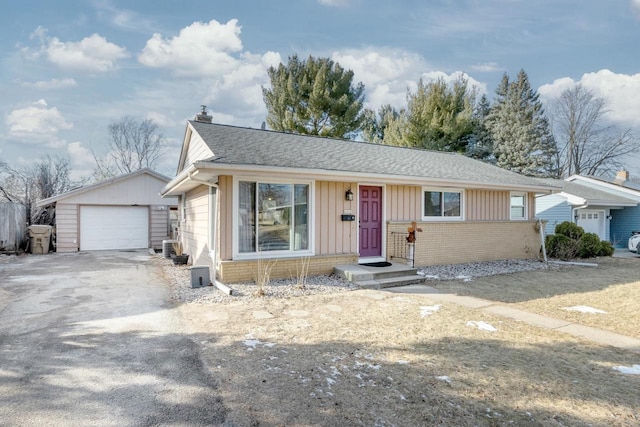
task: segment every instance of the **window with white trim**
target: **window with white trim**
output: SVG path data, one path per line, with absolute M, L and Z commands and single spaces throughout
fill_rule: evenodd
M 423 195 L 422 212 L 423 220 L 461 220 L 463 209 L 463 190 L 437 189 L 423 188 Z
M 238 184 L 238 203 L 237 246 L 239 254 L 250 254 L 260 252 L 285 252 L 308 251 L 310 238 L 309 214 L 311 209 L 310 202 L 310 183 L 281 183 L 241 180 Z
M 510 193 L 510 220 L 527 220 L 527 193 Z
M 180 221 L 182 222 L 186 222 L 187 214 L 186 196 L 187 195 L 183 193 L 180 197 L 181 214 Z

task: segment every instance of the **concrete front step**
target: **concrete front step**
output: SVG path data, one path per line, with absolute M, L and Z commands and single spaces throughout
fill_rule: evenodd
M 408 266 L 404 264 L 392 264 L 391 266 L 385 267 L 373 267 L 362 265 L 341 265 L 334 267 L 334 274 L 346 279 L 355 284 L 363 288 L 378 289 L 411 284 L 422 282 L 425 279 L 421 276 L 417 275 L 417 269 Z
M 358 281 L 352 282 L 361 288 L 368 289 L 380 289 L 410 285 L 423 282 L 425 278 L 421 276 L 417 275 L 411 275 L 396 277 L 376 279 L 372 280 Z

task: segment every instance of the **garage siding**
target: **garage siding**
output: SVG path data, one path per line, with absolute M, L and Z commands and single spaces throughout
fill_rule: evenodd
M 169 239 L 169 206 L 155 205 L 151 206 L 150 231 L 151 247 L 155 249 L 162 249 L 162 241 Z
M 75 252 L 79 250 L 78 237 L 78 213 L 79 209 L 77 204 L 70 204 L 56 203 L 56 229 L 57 241 L 56 252 Z

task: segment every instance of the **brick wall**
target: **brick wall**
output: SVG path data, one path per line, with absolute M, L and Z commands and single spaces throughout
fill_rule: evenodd
M 422 222 L 417 225 L 424 231 L 416 233 L 415 252 L 415 267 L 434 265 L 451 264 L 508 259 L 533 259 L 538 258 L 541 246 L 540 236 L 536 230 L 536 221 L 480 221 L 476 222 Z M 405 232 L 411 223 L 405 222 L 391 222 L 387 224 L 388 237 L 393 232 Z M 387 237 L 387 258 L 393 254 L 392 239 Z
M 217 279 L 224 283 L 234 283 L 255 280 L 258 269 L 258 260 L 243 260 L 241 261 L 221 261 L 220 268 Z M 357 263 L 357 254 L 346 254 L 344 255 L 315 256 L 309 258 L 308 276 L 327 274 L 333 273 L 333 267 L 337 265 Z M 296 277 L 297 270 L 301 269 L 301 258 L 278 258 L 271 261 L 273 266 L 270 275 L 271 279 Z M 264 264 L 270 262 L 268 258 L 265 258 L 260 261 Z

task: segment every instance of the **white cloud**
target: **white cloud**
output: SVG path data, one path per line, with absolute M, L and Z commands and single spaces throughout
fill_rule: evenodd
M 640 18 L 640 0 L 630 0 L 630 7 L 632 11 L 636 16 L 636 17 Z
M 351 0 L 318 0 L 318 3 L 322 5 L 333 7 L 344 7 L 348 6 Z
M 640 127 L 640 74 L 631 75 L 615 73 L 606 69 L 595 72 L 584 74 L 578 82 L 568 77 L 557 79 L 552 83 L 541 86 L 538 90 L 545 102 L 550 102 L 557 98 L 565 90 L 572 87 L 580 82 L 584 87 L 593 91 L 597 96 L 604 97 L 608 102 L 608 119 L 624 126 Z
M 450 83 L 460 76 L 467 78 L 471 86 L 477 87 L 480 93 L 487 93 L 486 84 L 480 82 L 461 72 L 455 72 L 448 74 L 438 71 L 430 71 L 431 67 L 421 55 L 403 50 L 371 47 L 364 49 L 354 49 L 334 52 L 331 56 L 332 60 L 339 63 L 344 68 L 354 70 L 354 82 L 363 82 L 366 90 L 366 103 L 369 108 L 378 109 L 381 105 L 389 104 L 397 108 L 406 106 L 407 89 L 414 91 L 420 78 L 428 81 L 441 78 Z
M 42 90 L 54 90 L 77 86 L 76 80 L 72 78 L 57 79 L 53 78 L 54 79 L 44 81 L 28 82 L 23 83 L 23 86 L 31 87 Z
M 217 20 L 212 20 L 208 23 L 196 22 L 180 31 L 179 35 L 168 39 L 163 38 L 161 34 L 156 33 L 147 41 L 146 45 L 138 57 L 139 62 L 147 66 L 157 68 L 168 68 L 178 75 L 191 76 L 221 76 L 237 68 L 238 59 L 230 54 L 242 51 L 242 43 L 239 36 L 241 31 L 237 19 L 233 19 L 222 25 Z
M 471 66 L 472 71 L 483 72 L 494 72 L 503 70 L 503 68 L 499 66 L 496 62 L 486 62 L 488 63 L 475 64 Z
M 385 104 L 390 104 L 396 108 L 406 104 L 407 88 L 416 83 L 420 76 L 429 66 L 421 55 L 399 49 L 390 49 L 369 47 L 364 49 L 353 49 L 333 52 L 330 58 L 346 69 L 351 69 L 354 73 L 354 82 L 364 82 L 366 93 L 366 103 L 371 108 L 376 109 Z
M 73 142 L 68 144 L 67 145 L 67 151 L 70 161 L 71 169 L 70 178 L 73 180 L 78 180 L 85 177 L 91 176 L 94 170 L 95 162 L 90 150 L 83 146 L 81 142 Z
M 14 110 L 6 117 L 5 121 L 9 128 L 9 135 L 29 144 L 43 144 L 52 148 L 61 148 L 65 143 L 57 137 L 59 131 L 73 128 L 73 124 L 65 120 L 61 112 L 55 107 L 49 108 L 45 100 L 41 99 L 27 107 Z
M 113 43 L 109 42 L 103 37 L 97 34 L 92 35 L 84 38 L 78 42 L 62 42 L 56 36 L 46 40 L 46 44 L 43 49 L 49 61 L 64 69 L 76 70 L 94 72 L 105 72 L 116 68 L 118 60 L 126 58 L 130 56 L 126 49 Z

